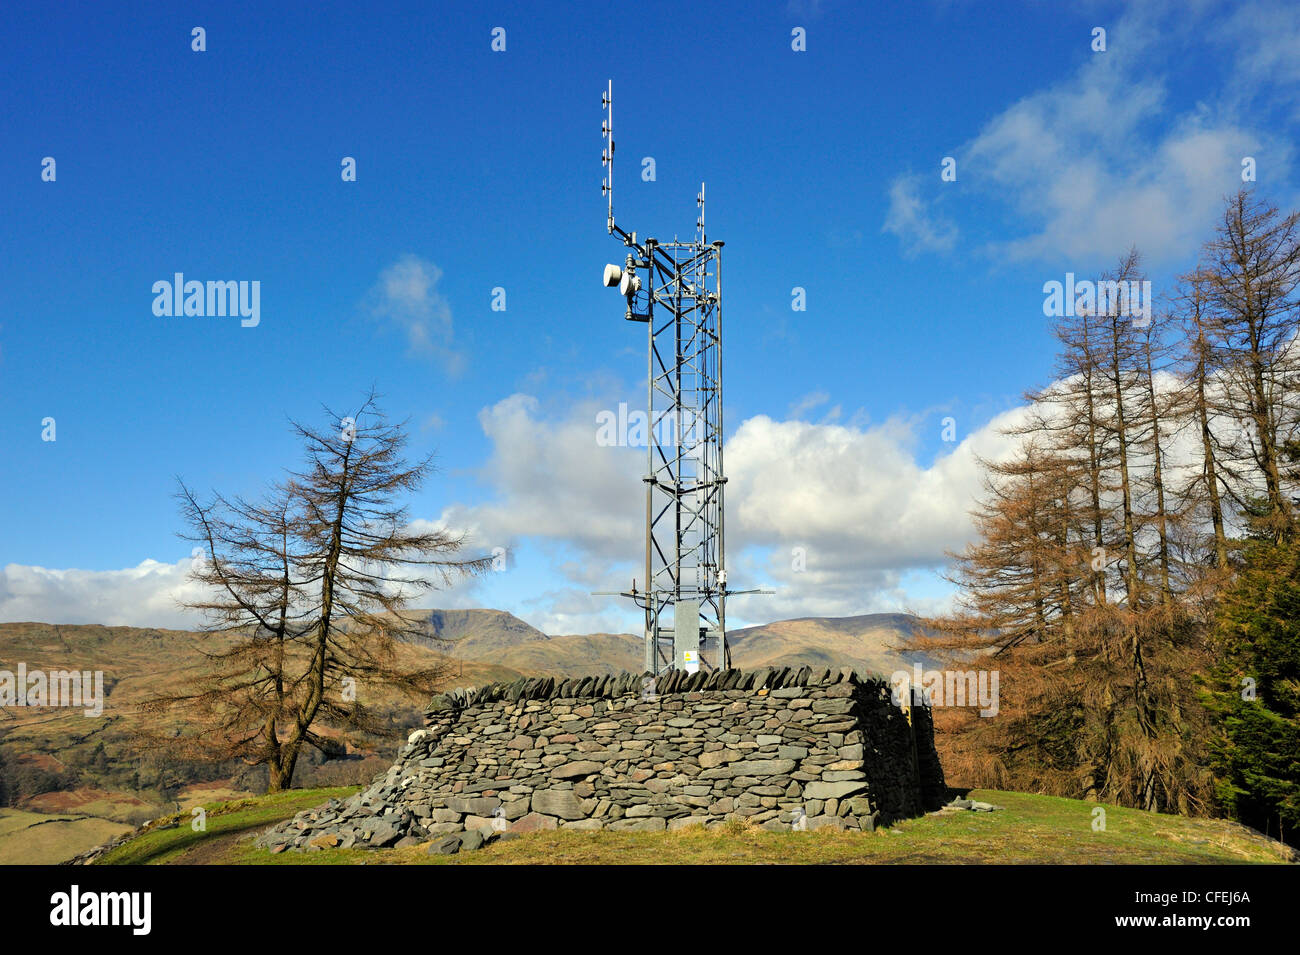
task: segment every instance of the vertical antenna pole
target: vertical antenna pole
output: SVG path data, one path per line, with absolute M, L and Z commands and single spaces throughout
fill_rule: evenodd
M 654 397 L 655 325 L 654 304 L 655 272 L 654 251 L 651 247 L 646 278 L 650 293 L 647 297 L 647 345 L 646 412 L 648 425 L 646 434 L 647 454 L 647 469 L 643 481 L 645 485 L 645 516 L 647 530 L 645 537 L 645 569 L 648 595 L 645 632 L 647 669 L 657 676 L 662 668 L 659 657 L 659 617 L 661 610 L 660 593 L 652 559 L 654 512 L 654 494 L 656 438 L 656 423 L 653 416 L 655 406 Z
M 697 197 L 697 203 L 699 211 L 697 221 L 697 242 L 700 247 L 705 247 L 705 185 L 702 181 L 700 191 Z
M 607 219 L 607 229 L 611 235 L 614 231 L 613 194 L 613 160 L 614 148 L 612 114 L 612 78 L 607 83 L 607 89 L 603 96 L 603 106 L 608 114 L 602 125 L 602 131 L 605 142 L 605 147 L 602 153 L 602 161 L 607 170 L 606 177 L 602 184 L 602 191 L 608 198 Z
M 718 608 L 718 642 L 716 666 L 720 669 L 729 668 L 730 664 L 726 633 L 726 598 L 728 590 L 725 557 L 725 486 L 726 482 L 723 454 L 724 437 L 722 375 L 722 322 L 720 265 L 722 242 L 718 241 L 712 247 L 715 263 L 715 292 L 717 296 L 715 307 L 716 349 L 715 379 L 716 421 L 717 431 L 716 448 L 717 470 L 717 572 Z

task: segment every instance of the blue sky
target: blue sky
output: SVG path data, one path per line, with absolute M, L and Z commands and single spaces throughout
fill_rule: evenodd
M 1136 243 L 1158 288 L 1190 265 L 1251 155 L 1263 194 L 1294 208 L 1300 15 L 1287 4 L 948 2 L 871 6 L 836 3 L 651 4 L 615 18 L 608 4 L 314 4 L 99 5 L 0 11 L 0 212 L 0 619 L 175 625 L 189 559 L 172 496 L 178 474 L 198 488 L 250 493 L 299 459 L 287 419 L 319 420 L 322 403 L 344 411 L 374 385 L 391 417 L 410 420 L 413 453 L 436 451 L 442 470 L 410 504 L 415 519 L 466 529 L 477 553 L 510 547 L 510 568 L 423 603 L 506 608 L 553 633 L 637 628 L 637 618 L 588 592 L 626 586 L 641 547 L 641 451 L 596 446 L 595 414 L 644 400 L 644 335 L 597 276 L 623 252 L 604 230 L 599 93 L 614 79 L 619 223 L 644 235 L 693 234 L 698 183 L 707 182 L 709 236 L 722 239 L 732 585 L 774 585 L 779 595 L 734 611 L 734 622 L 936 606 L 947 592 L 935 572 L 970 533 L 965 517 L 979 488 L 974 453 L 997 453 L 997 425 L 1052 374 L 1053 345 L 1042 310 L 1044 281 L 1099 271 Z M 155 316 L 151 286 L 179 272 L 190 279 L 260 281 L 260 319 Z M 957 181 L 939 179 L 944 156 L 957 159 Z M 342 157 L 356 158 L 357 181 L 341 180 Z M 793 287 L 806 288 L 807 311 L 791 310 Z M 191 28 L 205 28 L 206 51 L 191 50 Z M 654 157 L 655 181 L 641 180 L 642 157 Z M 506 289 L 506 310 L 491 310 L 493 288 Z M 42 441 L 43 419 L 56 419 L 56 441 Z M 1092 50 L 1094 27 L 1106 29 L 1106 51 Z M 55 158 L 56 180 L 42 181 L 43 158 Z M 506 50 L 491 50 L 493 28 L 505 29 Z M 956 441 L 942 440 L 944 417 L 955 419 Z M 792 50 L 793 29 L 806 31 L 806 51 Z

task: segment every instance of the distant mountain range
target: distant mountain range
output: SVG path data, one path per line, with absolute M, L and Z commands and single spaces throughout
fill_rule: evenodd
M 516 675 L 542 675 L 571 676 L 602 675 L 640 669 L 642 660 L 641 639 L 628 634 L 594 634 L 550 636 L 507 612 L 487 609 L 467 610 L 412 610 L 403 614 L 407 619 L 420 624 L 428 636 L 421 644 L 433 650 L 442 650 L 459 663 L 488 664 L 513 671 Z
M 866 614 L 847 617 L 808 617 L 781 621 L 731 632 L 728 636 L 734 664 L 739 667 L 776 666 L 850 667 L 856 670 L 888 675 L 898 669 L 910 667 L 915 658 L 925 661 L 908 648 L 919 628 L 917 618 L 906 614 Z
M 585 676 L 640 670 L 644 645 L 640 635 L 610 633 L 550 636 L 506 612 L 494 610 L 414 610 L 405 614 L 411 621 L 420 623 L 429 635 L 425 645 L 434 650 L 443 645 L 454 659 L 490 664 L 529 675 Z M 806 617 L 737 630 L 729 633 L 733 665 L 738 667 L 785 666 L 845 667 L 886 674 L 911 665 L 914 656 L 907 648 L 917 629 L 917 619 L 905 614 L 868 614 L 841 618 Z
M 537 675 L 582 676 L 640 670 L 642 663 L 642 637 L 624 633 L 548 635 L 507 612 L 487 609 L 455 610 L 409 610 L 403 615 L 417 623 L 424 636 L 411 642 L 406 653 L 414 660 L 427 653 L 449 657 L 455 665 L 454 679 L 458 686 Z M 29 669 L 103 670 L 107 689 L 114 702 L 135 702 L 160 691 L 176 689 L 187 670 L 203 663 L 203 652 L 224 649 L 230 638 L 196 632 L 113 626 L 30 623 L 0 623 L 0 669 L 11 669 L 24 662 Z M 848 667 L 885 674 L 911 663 L 916 654 L 907 649 L 917 629 L 917 619 L 903 614 L 870 614 L 843 618 L 807 617 L 731 631 L 732 664 L 739 667 L 778 666 Z M 6 727 L 27 722 L 25 713 L 10 708 L 0 712 L 0 743 Z

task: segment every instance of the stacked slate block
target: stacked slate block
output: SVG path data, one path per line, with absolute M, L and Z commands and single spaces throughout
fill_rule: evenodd
M 659 831 L 741 818 L 768 829 L 789 828 L 867 830 L 939 807 L 946 793 L 927 707 L 897 707 L 883 678 L 862 678 L 849 669 L 816 671 L 808 667 L 702 672 L 671 671 L 654 680 L 633 674 L 568 679 L 534 678 L 441 694 L 428 705 L 424 729 L 413 733 L 393 766 L 360 795 L 303 813 L 258 838 L 272 850 L 410 845 L 463 833 L 485 836 L 561 828 Z

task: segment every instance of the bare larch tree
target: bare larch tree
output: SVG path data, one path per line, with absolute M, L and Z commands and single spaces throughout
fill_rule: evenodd
M 204 588 L 202 597 L 184 605 L 205 615 L 207 632 L 225 637 L 220 647 L 206 651 L 207 664 L 180 692 L 148 701 L 146 707 L 158 716 L 181 707 L 199 730 L 181 744 L 215 759 L 237 758 L 268 768 L 270 792 L 288 788 L 305 745 L 329 753 L 338 746 L 319 731 L 326 725 L 380 733 L 384 727 L 357 689 L 382 685 L 412 697 L 431 694 L 449 670 L 443 658 L 417 665 L 401 661 L 398 646 L 424 634 L 403 610 L 411 599 L 435 586 L 488 569 L 492 557 L 458 558 L 464 538 L 445 530 L 413 528 L 401 498 L 417 490 L 432 472 L 431 458 L 408 464 L 402 455 L 407 439 L 402 426 L 389 426 L 372 393 L 355 413 L 342 418 L 326 410 L 330 425 L 320 428 L 292 423 L 306 450 L 306 467 L 275 484 L 258 503 L 216 494 L 204 502 L 183 482 L 178 495 L 188 530 L 183 536 L 199 545 L 191 577 Z

